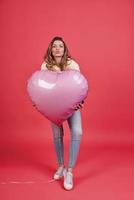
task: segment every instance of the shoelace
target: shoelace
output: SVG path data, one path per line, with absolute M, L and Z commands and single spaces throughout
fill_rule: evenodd
M 56 174 L 61 175 L 64 169 L 65 168 L 59 168 L 56 173 Z
M 72 173 L 70 172 L 66 172 L 66 177 L 65 175 L 66 179 L 66 183 L 71 184 L 72 184 Z

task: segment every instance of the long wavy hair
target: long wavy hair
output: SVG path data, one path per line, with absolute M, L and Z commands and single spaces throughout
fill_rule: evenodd
M 46 63 L 46 67 L 50 70 L 52 70 L 53 66 L 56 65 L 59 67 L 60 67 L 61 71 L 65 70 L 67 66 L 69 60 L 72 59 L 72 58 L 67 47 L 67 46 L 62 37 L 59 37 L 57 36 L 53 38 L 49 45 L 45 54 L 43 58 Z M 52 54 L 52 47 L 55 40 L 59 40 L 63 42 L 64 48 L 64 53 L 61 59 L 61 62 L 59 63 L 57 63 Z

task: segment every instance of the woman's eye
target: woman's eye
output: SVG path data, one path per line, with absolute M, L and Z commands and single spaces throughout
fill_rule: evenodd
M 64 46 L 59 46 L 60 48 L 64 48 Z M 52 46 L 52 48 L 56 48 L 56 46 Z

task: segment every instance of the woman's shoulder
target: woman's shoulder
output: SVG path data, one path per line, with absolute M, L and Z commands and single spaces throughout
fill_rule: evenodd
M 80 72 L 80 68 L 79 65 L 76 61 L 75 59 L 71 58 L 69 58 L 67 62 L 68 68 L 75 69 L 79 70 Z
M 79 65 L 75 59 L 73 58 L 68 58 L 67 63 L 67 68 L 70 69 L 75 69 L 80 71 L 80 69 Z M 42 61 L 44 62 L 42 63 L 40 68 L 42 69 L 40 70 L 46 70 L 47 69 L 46 64 L 47 64 L 46 61 Z
M 43 70 L 47 69 L 46 65 L 46 61 L 44 61 L 41 65 L 40 67 L 42 71 Z

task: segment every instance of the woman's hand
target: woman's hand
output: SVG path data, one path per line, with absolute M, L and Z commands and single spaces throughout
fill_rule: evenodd
M 83 107 L 84 101 L 83 101 L 74 109 L 76 110 L 81 109 Z
M 55 65 L 53 67 L 53 71 L 61 71 L 59 67 Z
M 33 103 L 33 107 L 34 107 L 38 110 L 35 103 L 34 105 Z
M 84 101 L 83 101 L 74 109 L 76 110 L 81 109 L 83 107 Z M 37 109 L 36 104 L 33 104 L 33 108 L 34 106 L 38 111 L 38 107 Z

